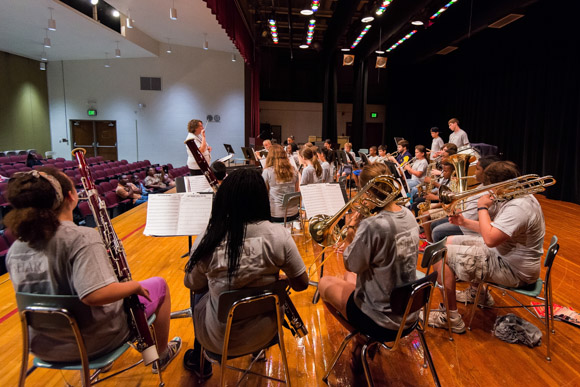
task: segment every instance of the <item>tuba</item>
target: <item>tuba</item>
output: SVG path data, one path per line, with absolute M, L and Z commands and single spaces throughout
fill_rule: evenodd
M 554 185 L 557 181 L 551 176 L 547 176 L 541 177 L 535 174 L 528 174 L 516 178 L 466 191 L 462 192 L 454 193 L 446 186 L 441 186 L 439 190 L 439 197 L 446 214 L 453 214 L 458 203 L 469 197 L 476 195 L 480 193 L 492 190 L 493 192 L 494 201 L 505 201 L 526 195 L 539 193 L 545 191 L 545 187 Z
M 341 239 L 342 231 L 337 225 L 339 221 L 346 213 L 351 208 L 360 213 L 364 217 L 368 217 L 371 215 L 369 203 L 377 207 L 381 208 L 393 201 L 399 196 L 401 189 L 401 185 L 394 177 L 386 175 L 381 175 L 372 179 L 361 189 L 359 193 L 342 207 L 336 214 L 331 217 L 326 215 L 316 215 L 309 220 L 309 229 L 312 239 L 320 245 L 325 247 L 333 245 Z M 385 189 L 385 184 L 390 190 Z

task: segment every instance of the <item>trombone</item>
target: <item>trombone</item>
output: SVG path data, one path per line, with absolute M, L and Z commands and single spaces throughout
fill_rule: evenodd
M 467 198 L 487 191 L 491 191 L 494 202 L 510 201 L 509 200 L 527 195 L 539 193 L 545 191 L 545 188 L 554 185 L 557 181 L 550 175 L 541 177 L 536 174 L 529 174 L 508 180 L 469 190 L 463 192 L 455 193 L 447 186 L 441 186 L 439 190 L 439 199 L 442 204 L 442 208 L 448 216 L 460 214 L 466 211 L 464 210 L 455 212 L 455 209 L 460 202 L 466 202 Z M 434 219 L 421 224 L 428 224 L 438 219 Z M 423 215 L 415 219 L 420 219 L 427 216 Z

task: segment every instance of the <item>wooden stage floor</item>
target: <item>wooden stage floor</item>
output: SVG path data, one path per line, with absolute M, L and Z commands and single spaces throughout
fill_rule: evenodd
M 580 355 L 577 347 L 580 343 L 580 329 L 561 322 L 555 322 L 556 334 L 552 336 L 552 362 L 545 361 L 545 344 L 532 349 L 518 344 L 507 344 L 494 337 L 491 332 L 496 316 L 512 312 L 537 323 L 525 310 L 478 310 L 472 331 L 462 335 L 454 335 L 455 340 L 450 343 L 445 330 L 429 328 L 426 337 L 441 383 L 445 386 L 580 386 Z M 146 221 L 146 205 L 142 205 L 114 219 L 115 228 L 126 249 L 134 279 L 143 279 L 153 276 L 162 276 L 169 282 L 173 310 L 187 308 L 189 303 L 189 292 L 183 285 L 185 259 L 180 258 L 187 250 L 187 237 L 157 238 L 144 236 L 142 232 Z M 311 304 L 315 288 L 311 287 L 303 292 L 291 296 L 310 332 L 305 338 L 296 339 L 286 331 L 285 340 L 290 368 L 291 382 L 296 386 L 310 386 L 323 385 L 321 379 L 332 357 L 346 333 L 321 304 Z M 561 247 L 553 267 L 552 277 L 555 303 L 579 310 L 580 260 L 575 239 L 580 229 L 580 221 L 574 216 L 580 213 L 580 206 L 539 197 L 545 215 L 547 227 L 545 247 L 555 233 L 559 238 Z M 422 353 L 417 336 L 413 334 L 402 340 L 402 350 L 392 353 L 382 350 L 371 363 L 371 370 L 376 386 L 428 386 L 434 384 L 429 370 L 422 367 Z M 0 277 L 0 326 L 2 341 L 0 386 L 17 386 L 21 355 L 21 328 L 16 308 L 13 288 L 7 274 Z M 172 320 L 170 336 L 180 335 L 183 340 L 183 348 L 177 359 L 163 372 L 167 386 L 194 386 L 199 384 L 195 376 L 183 368 L 182 361 L 185 350 L 193 346 L 193 329 L 191 319 Z M 53 386 L 80 385 L 78 373 L 38 369 L 27 378 L 28 386 Z M 105 386 L 155 386 L 158 379 L 149 369 L 140 366 L 101 384 Z M 364 386 L 364 381 L 351 373 L 349 365 L 350 348 L 347 348 L 330 378 L 330 384 L 340 386 Z M 253 369 L 284 379 L 278 348 L 274 346 L 267 354 L 267 361 L 259 364 Z M 343 275 L 342 258 L 333 255 L 325 267 L 325 275 Z M 295 239 L 307 266 L 314 260 L 312 242 L 304 243 L 300 236 Z M 129 350 L 114 366 L 114 370 L 139 359 L 139 354 Z M 251 386 L 276 385 L 251 375 L 243 384 Z M 214 365 L 214 376 L 205 382 L 207 386 L 219 386 L 219 368 Z M 234 385 L 240 374 L 228 370 L 228 385 Z M 507 301 L 499 292 L 493 291 L 496 303 L 505 305 Z M 468 309 L 463 305 L 459 305 L 460 314 L 468 317 Z M 241 367 L 250 361 L 244 358 L 234 361 Z M 440 295 L 436 291 L 433 306 L 440 302 Z

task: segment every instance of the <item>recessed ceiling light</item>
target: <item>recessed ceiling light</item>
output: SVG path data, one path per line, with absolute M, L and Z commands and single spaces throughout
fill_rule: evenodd
M 376 54 L 380 54 L 381 55 L 385 53 L 385 51 L 381 50 L 376 50 L 375 52 Z
M 424 22 L 419 20 L 414 20 L 416 21 L 412 21 L 411 24 L 414 25 L 419 26 L 424 25 Z
M 314 12 L 313 13 L 312 9 L 304 9 L 300 11 L 301 14 L 307 16 L 309 16 L 313 14 Z
M 120 17 L 120 14 L 118 10 L 113 10 L 112 14 L 114 18 L 115 17 Z
M 303 44 L 299 46 L 299 48 L 304 49 L 310 48 L 309 47 L 309 45 L 305 44 Z
M 373 21 L 374 19 L 374 17 L 370 16 L 368 16 L 361 19 L 362 24 L 363 23 L 369 23 Z
M 342 48 L 341 51 L 346 52 L 350 51 L 350 48 Z

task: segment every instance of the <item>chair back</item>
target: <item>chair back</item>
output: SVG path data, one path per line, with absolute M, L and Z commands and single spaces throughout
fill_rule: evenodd
M 300 192 L 294 192 L 292 193 L 288 193 L 284 195 L 282 207 L 286 208 L 293 205 L 299 205 L 301 196 Z
M 390 298 L 391 302 L 391 309 L 396 315 L 403 316 L 403 320 L 401 322 L 401 326 L 404 326 L 407 315 L 410 313 L 416 312 L 428 303 L 431 294 L 431 290 L 434 286 L 437 278 L 438 273 L 435 271 L 424 277 L 409 283 L 396 287 L 392 290 Z
M 89 306 L 81 302 L 77 295 L 56 295 L 36 294 L 17 292 L 16 299 L 19 312 L 29 314 L 27 318 L 27 322 L 29 326 L 38 331 L 47 332 L 56 332 L 70 329 L 70 323 L 65 319 L 56 319 L 51 315 L 57 313 L 63 315 L 68 315 L 76 321 L 79 325 L 83 326 L 83 316 L 91 316 L 92 312 Z
M 422 268 L 427 269 L 426 274 L 429 275 L 432 265 L 440 261 L 445 258 L 447 251 L 446 245 L 447 237 L 446 237 L 438 242 L 430 245 L 426 247 L 423 256 L 421 263 Z
M 544 262 L 544 267 L 551 268 L 553 262 L 556 255 L 559 250 L 559 248 L 558 239 L 556 235 L 554 235 L 551 240 L 550 244 L 548 248 Z
M 275 305 L 270 298 L 260 299 L 267 295 L 278 295 L 281 304 L 286 296 L 286 282 L 282 281 L 278 281 L 272 284 L 260 287 L 250 288 L 246 288 L 224 292 L 219 296 L 218 305 L 218 320 L 223 323 L 226 323 L 231 309 L 235 307 L 234 321 L 240 320 L 259 315 L 265 314 L 270 312 L 275 313 Z

